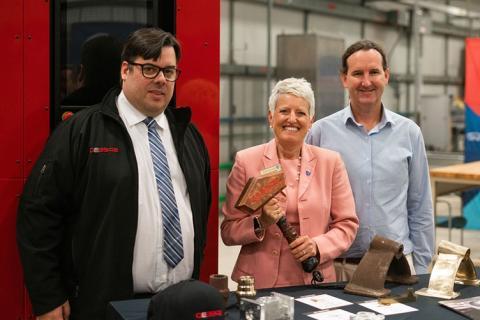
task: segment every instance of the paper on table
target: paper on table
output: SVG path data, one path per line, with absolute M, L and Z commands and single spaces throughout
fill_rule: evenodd
M 376 312 L 386 315 L 388 315 L 418 311 L 418 309 L 416 309 L 407 305 L 400 303 L 395 303 L 388 305 L 384 305 L 379 303 L 378 300 L 370 300 L 358 304 L 364 307 L 375 311 Z
M 322 310 L 327 309 L 331 309 L 352 304 L 351 302 L 334 297 L 327 294 L 322 294 L 320 295 L 314 295 L 297 298 L 296 300 Z
M 336 309 L 334 310 L 320 311 L 309 314 L 307 315 L 310 317 L 319 320 L 350 320 L 350 317 L 354 314 L 341 309 Z

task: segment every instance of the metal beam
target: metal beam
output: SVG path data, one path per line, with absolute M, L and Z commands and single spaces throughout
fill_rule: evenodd
M 418 4 L 419 7 L 423 9 L 424 8 L 430 10 L 444 13 L 451 16 L 458 17 L 468 18 L 472 19 L 476 19 L 480 18 L 480 12 L 474 11 L 456 6 L 450 5 L 446 5 L 441 3 L 437 3 L 428 1 L 410 0 L 398 0 L 402 3 L 413 6 L 413 5 Z
M 451 24 L 436 22 L 432 22 L 432 32 L 439 35 L 444 35 L 462 38 L 473 36 L 479 36 L 480 34 L 480 29 L 472 29 L 464 27 L 454 26 Z
M 265 78 L 267 74 L 268 70 L 267 66 L 242 65 L 230 64 L 221 64 L 221 75 L 228 75 L 239 76 Z M 276 72 L 276 68 L 272 66 L 272 77 L 275 77 Z
M 67 3 L 61 3 L 62 8 L 68 8 L 69 9 L 74 8 L 97 7 L 101 6 L 114 7 L 145 7 L 145 2 L 141 1 L 129 0 L 80 0 L 78 1 L 71 1 Z M 151 2 L 150 0 L 146 3 Z
M 460 85 L 458 86 L 464 85 L 464 80 L 460 77 L 446 77 L 442 75 L 440 76 L 427 75 L 423 75 L 423 84 L 436 85 Z M 390 74 L 390 82 L 409 83 L 414 83 L 414 75 L 410 74 Z
M 397 27 L 399 26 L 389 21 L 388 13 L 372 8 L 335 1 L 317 0 L 273 0 L 274 7 L 313 13 L 322 14 L 360 21 L 390 25 Z M 480 34 L 480 29 L 472 29 L 466 28 L 444 23 L 432 22 L 432 32 L 436 34 L 463 38 L 468 36 Z M 254 3 L 267 6 L 269 0 L 234 0 L 234 2 Z
M 315 0 L 274 0 L 273 3 L 274 7 L 324 14 L 357 20 L 361 20 L 379 23 L 388 23 L 387 14 L 381 11 L 375 9 L 344 3 L 340 3 L 337 1 Z M 269 0 L 234 0 L 237 2 L 246 2 L 267 5 Z
M 267 66 L 239 65 L 221 64 L 221 76 L 238 76 L 258 78 L 264 78 L 267 73 Z M 423 83 L 426 84 L 457 85 L 463 85 L 464 81 L 462 77 L 447 77 L 443 76 L 423 75 Z M 406 83 L 410 83 L 409 84 L 414 82 L 414 74 L 390 74 L 390 82 Z M 272 66 L 272 77 L 276 79 L 276 68 Z

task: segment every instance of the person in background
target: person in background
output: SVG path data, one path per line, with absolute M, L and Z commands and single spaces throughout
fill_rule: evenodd
M 390 72 L 384 51 L 378 44 L 368 40 L 361 40 L 348 47 L 342 57 L 341 81 L 349 93 L 350 103 L 342 110 L 315 122 L 306 139 L 307 143 L 339 152 L 345 162 L 353 192 L 360 225 L 355 241 L 347 252 L 335 261 L 335 265 L 338 281 L 350 280 L 361 258 L 368 249 L 372 239 L 377 234 L 403 244 L 405 253 L 413 275 L 427 273 L 435 249 L 433 215 L 428 163 L 423 139 L 420 129 L 414 122 L 387 109 L 382 102 L 382 95 L 389 80 Z
M 100 33 L 92 36 L 85 41 L 81 48 L 81 63 L 78 71 L 73 73 L 77 75 L 75 81 L 77 88 L 62 100 L 61 104 L 65 106 L 90 106 L 100 102 L 106 93 L 114 86 L 118 86 L 120 78 L 119 70 L 121 62 L 121 57 L 122 47 L 121 42 L 111 35 Z
M 221 237 L 226 245 L 241 245 L 242 247 L 232 274 L 232 279 L 237 282 L 240 276 L 249 275 L 255 277 L 255 288 L 266 288 L 310 284 L 312 275 L 303 271 L 301 262 L 312 256 L 317 256 L 320 262 L 317 268 L 324 276 L 328 283 L 336 280 L 333 264 L 333 260 L 347 249 L 354 239 L 358 225 L 352 194 L 344 165 L 338 153 L 305 144 L 303 139 L 311 126 L 314 113 L 314 95 L 310 84 L 304 79 L 288 78 L 277 83 L 273 89 L 269 101 L 268 119 L 275 138 L 267 143 L 239 151 L 236 155 L 235 162 L 227 182 L 227 195 L 223 209 L 224 219 L 221 225 Z M 247 214 L 235 208 L 235 204 L 249 178 L 260 175 L 261 171 L 280 164 L 286 176 L 286 188 L 253 214 Z M 284 215 L 300 236 L 289 245 L 276 224 L 279 218 Z
M 166 108 L 172 98 L 179 71 L 180 47 L 178 41 L 171 34 L 157 28 L 143 28 L 132 33 L 124 46 L 120 71 L 123 87 L 110 90 L 101 103 L 81 111 L 59 125 L 48 141 L 25 186 L 19 205 L 17 225 L 17 240 L 27 288 L 35 312 L 39 320 L 81 319 L 90 320 L 104 320 L 108 301 L 150 296 L 185 279 L 198 278 L 206 239 L 208 215 L 211 203 L 210 164 L 206 146 L 199 132 L 190 121 L 192 111 L 188 108 Z

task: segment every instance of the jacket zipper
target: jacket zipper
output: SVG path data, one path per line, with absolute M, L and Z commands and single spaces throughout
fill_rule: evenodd
M 47 164 L 45 163 L 44 163 L 40 171 L 40 174 L 38 178 L 35 190 L 35 194 L 38 194 L 40 190 L 39 190 L 41 186 L 42 179 L 44 175 L 47 168 Z
M 76 285 L 75 288 L 74 294 L 74 298 L 78 298 L 79 294 L 79 285 Z

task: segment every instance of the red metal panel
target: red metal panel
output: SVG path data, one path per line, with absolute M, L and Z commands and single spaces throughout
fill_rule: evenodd
M 1 319 L 22 319 L 24 302 L 23 295 L 23 283 L 22 276 L 15 238 L 15 224 L 18 201 L 17 195 L 21 192 L 23 181 L 22 163 L 23 155 L 22 121 L 23 115 L 23 34 L 23 1 L 0 1 L 0 37 L 2 41 L 2 50 L 0 50 L 0 61 L 2 61 L 2 76 L 0 80 L 0 86 L 2 90 L 2 96 L 0 106 L 0 148 L 1 152 L 0 163 L 0 267 L 0 309 L 2 313 Z
M 0 39 L 2 39 L 2 50 L 0 50 L 0 61 L 2 61 L 2 76 L 0 79 L 0 86 L 2 89 L 2 94 L 0 106 L 0 146 L 1 150 L 0 165 L 0 179 L 17 178 L 22 178 L 22 127 L 22 86 L 23 64 L 22 58 L 23 52 L 23 43 L 22 39 L 23 29 L 22 17 L 23 7 L 22 1 L 0 1 Z
M 176 35 L 182 44 L 182 58 L 179 65 L 183 73 L 178 81 L 176 95 L 177 105 L 187 105 L 193 108 L 193 122 L 198 126 L 207 144 L 211 158 L 213 198 L 208 228 L 209 228 L 205 257 L 202 267 L 202 279 L 207 280 L 209 274 L 216 273 L 218 269 L 218 169 L 219 143 L 219 63 L 220 13 L 220 1 L 216 0 L 176 0 Z
M 24 93 L 23 100 L 23 156 L 23 177 L 28 177 L 32 167 L 39 154 L 43 149 L 44 144 L 48 137 L 50 132 L 49 118 L 50 114 L 49 108 L 50 104 L 50 37 L 50 2 L 46 0 L 44 1 L 25 1 L 24 6 L 23 19 L 24 31 L 23 36 L 24 50 L 23 63 L 24 67 L 23 84 Z M 32 316 L 31 308 L 26 291 L 22 291 L 22 296 L 24 311 L 24 319 L 30 319 Z M 18 287 L 23 289 L 23 283 Z
M 465 101 L 472 110 L 474 112 L 478 115 L 480 115 L 480 95 L 479 91 L 480 85 L 480 38 L 466 38 L 465 43 Z
M 50 25 L 50 14 L 49 16 L 50 5 L 49 1 L 25 1 L 24 18 L 24 46 L 25 50 L 24 57 L 24 64 L 25 68 L 24 79 L 24 147 L 25 161 L 24 174 L 26 178 L 39 154 L 43 149 L 44 144 L 49 134 L 49 109 L 50 103 L 49 99 L 50 87 L 49 65 L 50 57 L 49 31 Z
M 16 211 L 18 204 L 18 196 L 21 191 L 23 183 L 22 179 L 0 179 L 0 192 L 1 196 L 0 207 L 0 242 L 1 246 L 0 253 L 0 264 L 1 268 L 0 277 L 0 307 L 2 319 L 22 319 L 24 302 L 23 293 L 24 295 L 21 268 L 18 256 L 15 233 Z

